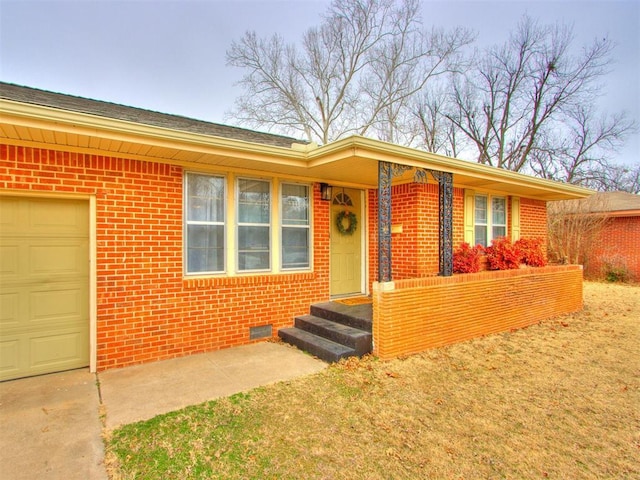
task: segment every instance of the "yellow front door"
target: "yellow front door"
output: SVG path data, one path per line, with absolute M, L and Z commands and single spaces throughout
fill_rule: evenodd
M 361 190 L 334 188 L 331 210 L 331 295 L 336 296 L 362 293 L 362 242 L 364 225 L 361 204 Z M 339 219 L 341 226 L 337 226 Z

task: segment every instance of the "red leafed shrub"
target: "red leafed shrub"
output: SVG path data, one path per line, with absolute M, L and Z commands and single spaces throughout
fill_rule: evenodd
M 506 237 L 502 237 L 492 240 L 492 245 L 484 249 L 486 254 L 487 262 L 487 268 L 490 270 L 499 270 L 516 269 L 520 267 L 522 255 L 518 248 Z
M 546 266 L 546 261 L 542 249 L 542 241 L 539 239 L 520 239 L 513 243 L 506 237 L 501 237 L 492 241 L 492 245 L 485 250 L 487 261 L 487 268 L 490 270 L 502 270 L 519 268 L 521 264 L 536 267 Z
M 463 242 L 458 249 L 453 252 L 453 273 L 477 273 L 480 269 L 480 261 L 484 250 L 481 245 L 476 245 L 475 247 L 471 247 L 468 243 Z
M 522 258 L 522 262 L 530 266 L 537 267 L 541 267 L 547 264 L 542 248 L 542 239 L 519 239 L 513 245 L 520 251 Z

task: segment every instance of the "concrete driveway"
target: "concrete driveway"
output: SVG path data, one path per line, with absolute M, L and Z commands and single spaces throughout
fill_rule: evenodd
M 101 432 L 99 391 L 96 386 L 96 376 L 87 369 L 82 369 L 0 383 L 0 479 L 48 479 L 91 480 L 108 478 L 103 465 L 104 451 Z
M 4 382 L 0 382 L 0 479 L 24 480 L 106 480 L 102 434 L 103 422 L 108 431 L 121 425 L 152 418 L 157 415 L 261 386 L 318 372 L 326 368 L 326 364 L 287 345 L 264 342 L 225 350 L 92 374 L 84 369 Z

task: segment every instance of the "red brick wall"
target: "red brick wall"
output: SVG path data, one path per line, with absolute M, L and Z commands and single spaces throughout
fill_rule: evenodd
M 629 217 L 612 217 L 608 219 L 599 236 L 598 247 L 589 257 L 589 261 L 585 268 L 585 276 L 592 278 L 605 278 L 608 272 L 614 270 L 626 273 L 630 281 L 640 281 L 640 216 L 631 216 Z
M 395 281 L 393 287 L 386 291 L 387 285 L 375 285 L 373 292 L 373 334 L 375 354 L 384 360 L 410 354 L 490 334 L 528 326 L 543 320 L 582 309 L 582 270 L 580 266 L 571 265 L 463 274 L 446 277 L 434 277 Z
M 439 201 L 438 186 L 433 183 L 426 184 L 410 183 L 392 187 L 392 225 L 402 226 L 402 232 L 392 234 L 392 279 L 412 278 L 436 275 L 439 271 Z M 377 190 L 369 190 L 369 220 L 371 227 L 369 234 L 370 248 L 370 287 L 377 277 Z M 463 189 L 454 188 L 453 197 L 453 242 L 454 248 L 464 240 L 463 206 L 464 200 Z
M 307 313 L 310 304 L 329 299 L 329 203 L 320 201 L 318 184 L 313 191 L 314 272 L 217 278 L 184 278 L 183 273 L 182 246 L 182 167 L 163 164 L 83 154 L 0 145 L 0 189 L 38 193 L 95 195 L 97 211 L 97 366 L 99 370 L 213 350 L 249 343 L 249 327 L 272 323 L 274 335 L 279 328 L 292 325 L 295 315 Z
M 538 200 L 524 198 L 520 198 L 520 223 L 521 231 L 520 238 L 537 239 L 542 239 L 542 246 L 546 254 L 547 236 L 547 215 L 546 202 Z

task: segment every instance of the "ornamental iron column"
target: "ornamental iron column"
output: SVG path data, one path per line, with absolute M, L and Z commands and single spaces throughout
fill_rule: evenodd
M 444 276 L 451 276 L 453 272 L 453 174 L 448 172 L 443 172 L 431 171 L 431 173 L 438 182 L 439 188 L 439 275 Z
M 391 195 L 392 171 L 391 165 L 389 162 L 379 161 L 378 164 L 378 281 L 382 283 L 391 281 Z
M 392 278 L 391 241 L 391 193 L 392 177 L 399 176 L 413 168 L 409 166 L 380 161 L 378 163 L 378 282 L 389 282 Z

